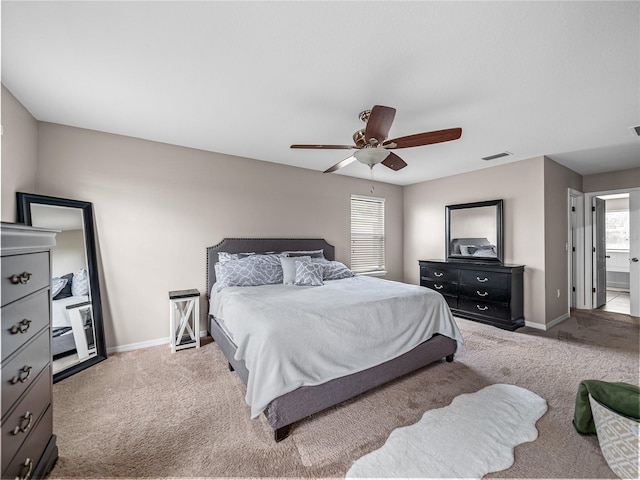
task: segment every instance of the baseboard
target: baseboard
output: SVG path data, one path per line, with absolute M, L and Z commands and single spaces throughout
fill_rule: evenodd
M 525 326 L 536 329 L 545 331 L 557 325 L 571 316 L 568 312 L 563 314 L 547 324 L 543 324 L 525 321 Z
M 129 344 L 112 347 L 107 348 L 107 354 L 123 352 L 135 350 L 157 346 L 162 345 L 168 345 L 170 341 L 169 337 L 165 337 L 163 338 Z M 200 338 L 206 337 L 208 333 L 205 329 L 200 332 Z

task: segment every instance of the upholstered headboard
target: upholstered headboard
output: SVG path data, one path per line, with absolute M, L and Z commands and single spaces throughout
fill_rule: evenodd
M 216 280 L 214 266 L 218 259 L 218 252 L 238 253 L 249 252 L 259 253 L 272 252 L 278 252 L 294 250 L 316 250 L 323 249 L 325 258 L 329 260 L 335 260 L 335 248 L 323 239 L 306 239 L 302 238 L 298 239 L 274 238 L 225 238 L 219 244 L 207 248 L 207 297 L 210 295 L 211 289 Z

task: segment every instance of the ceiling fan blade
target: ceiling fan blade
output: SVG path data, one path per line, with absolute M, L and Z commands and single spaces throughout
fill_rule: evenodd
M 350 164 L 351 163 L 357 159 L 353 156 L 351 156 L 341 161 L 324 171 L 323 173 L 331 173 Z
M 450 141 L 460 139 L 462 132 L 462 128 L 452 128 L 443 130 L 421 133 L 393 139 L 384 142 L 383 146 L 388 149 L 401 148 L 406 148 L 426 145 Z
M 300 144 L 295 144 L 290 146 L 290 148 L 295 149 L 353 149 L 358 147 L 349 145 L 322 145 Z
M 394 153 L 389 151 L 389 155 L 381 163 L 392 170 L 397 171 L 407 166 L 407 163 Z
M 388 136 L 389 131 L 394 119 L 396 111 L 394 108 L 379 105 L 375 105 L 372 109 L 366 124 L 365 133 L 365 139 L 368 144 L 372 138 L 377 140 L 381 144 Z

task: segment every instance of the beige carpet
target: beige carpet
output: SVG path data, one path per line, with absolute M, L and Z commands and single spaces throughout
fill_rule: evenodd
M 507 383 L 525 387 L 548 401 L 548 411 L 537 423 L 539 439 L 516 447 L 513 467 L 488 476 L 512 478 L 615 478 L 601 455 L 596 437 L 577 435 L 571 424 L 576 391 L 580 381 L 587 378 L 639 383 L 639 330 L 637 324 L 615 321 L 623 317 L 613 314 L 574 312 L 571 318 L 546 332 L 525 328 L 513 333 L 465 320 L 458 321 L 467 346 L 452 364 L 441 362 L 297 424 L 286 441 L 274 444 L 271 431 L 264 420 L 249 420 L 249 409 L 244 402 L 244 386 L 234 373 L 227 370 L 226 361 L 214 342 L 208 342 L 200 350 L 190 349 L 171 354 L 168 345 L 112 355 L 107 361 L 54 385 L 54 431 L 58 436 L 60 458 L 50 478 L 169 477 L 342 477 L 357 458 L 381 446 L 394 428 L 417 422 L 426 410 L 446 406 L 459 394 L 474 392 L 492 383 Z

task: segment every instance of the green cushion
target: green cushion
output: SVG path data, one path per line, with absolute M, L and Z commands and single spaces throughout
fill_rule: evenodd
M 588 396 L 590 395 L 601 404 L 622 415 L 633 419 L 640 420 L 640 388 L 630 384 L 619 382 L 609 382 L 594 380 L 585 380 L 580 383 L 576 397 L 575 410 L 573 424 L 576 430 L 582 434 L 595 434 L 596 432 Z

